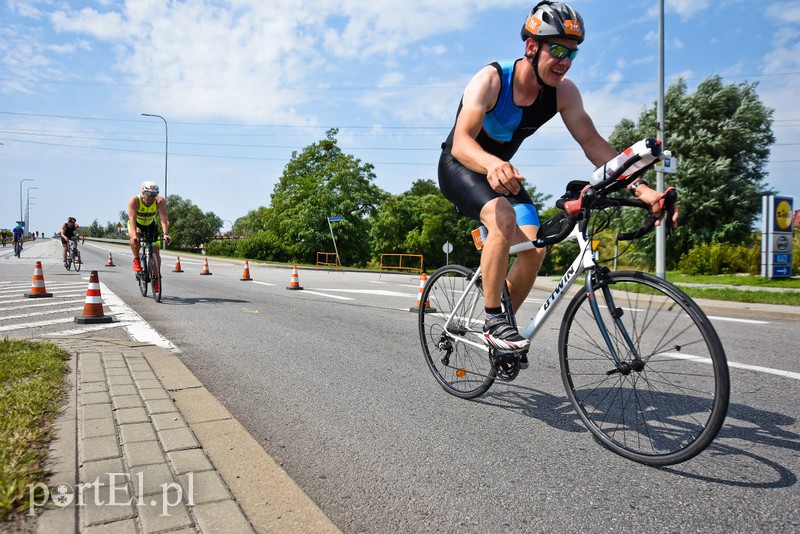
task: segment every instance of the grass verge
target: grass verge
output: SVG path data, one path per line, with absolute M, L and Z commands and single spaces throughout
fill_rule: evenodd
M 54 437 L 53 423 L 66 392 L 65 375 L 69 368 L 68 363 L 69 355 L 54 344 L 12 340 L 7 338 L 0 341 L 0 521 L 13 520 L 15 515 L 28 508 L 28 485 L 46 481 L 48 473 L 47 463 L 49 444 Z

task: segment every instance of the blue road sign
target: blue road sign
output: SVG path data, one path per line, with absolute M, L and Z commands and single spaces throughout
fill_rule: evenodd
M 791 276 L 791 265 L 781 265 L 779 266 L 773 266 L 773 277 L 787 277 Z
M 792 259 L 791 258 L 791 254 L 779 253 L 775 253 L 773 256 L 773 264 L 791 264 Z
M 341 221 L 343 220 L 343 216 L 335 216 L 331 217 L 328 217 L 328 221 L 331 222 L 336 222 Z

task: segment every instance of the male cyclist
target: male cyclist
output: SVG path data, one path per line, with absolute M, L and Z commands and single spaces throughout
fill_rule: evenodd
M 86 241 L 78 234 L 79 228 L 74 217 L 69 217 L 66 223 L 62 224 L 60 235 L 62 246 L 62 258 L 66 268 L 68 264 L 67 259 L 68 244 L 71 239 L 80 237 L 84 243 Z M 76 244 L 76 252 L 77 250 L 77 242 Z
M 583 18 L 566 3 L 542 1 L 533 8 L 521 31 L 525 56 L 514 61 L 493 63 L 480 70 L 465 87 L 454 126 L 442 148 L 438 172 L 441 191 L 462 214 L 481 222 L 488 230 L 481 257 L 482 282 L 486 309 L 486 319 L 483 330 L 486 343 L 501 351 L 522 353 L 520 367 L 528 367 L 526 352 L 530 343 L 513 328 L 503 316 L 501 305 L 503 282 L 507 280 L 514 310 L 518 310 L 530 291 L 544 258 L 544 248 L 521 252 L 507 274 L 510 245 L 535 238 L 540 224 L 538 213 L 529 195 L 521 185 L 524 178 L 510 160 L 524 140 L 558 113 L 569 131 L 594 166 L 600 166 L 616 156 L 617 152 L 598 132 L 584 108 L 578 88 L 566 75 L 584 38 Z M 661 194 L 642 182 L 631 188 L 632 194 L 651 205 L 653 214 L 660 217 L 661 209 L 658 204 Z
M 166 244 L 172 241 L 168 234 L 169 224 L 167 217 L 167 207 L 165 198 L 159 195 L 159 187 L 153 182 L 147 181 L 141 184 L 141 193 L 132 197 L 128 204 L 128 229 L 131 249 L 133 253 L 133 268 L 136 273 L 140 272 L 142 268 L 138 257 L 141 244 L 140 237 L 153 242 L 153 249 L 159 265 L 161 265 L 160 252 L 161 241 L 157 218 L 163 232 L 163 237 Z
M 2 241 L 2 246 L 5 248 L 7 241 L 8 236 L 8 232 L 4 227 L 0 232 L 0 238 Z
M 17 247 L 19 246 L 20 250 L 22 249 L 22 246 L 25 240 L 24 237 L 24 230 L 21 225 L 18 223 L 12 230 L 13 241 L 14 255 L 18 257 Z

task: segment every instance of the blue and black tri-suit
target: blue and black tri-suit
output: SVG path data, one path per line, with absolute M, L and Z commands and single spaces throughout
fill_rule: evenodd
M 556 88 L 545 86 L 532 104 L 526 107 L 519 107 L 513 101 L 513 80 L 515 67 L 521 59 L 514 61 L 492 63 L 501 81 L 501 87 L 496 104 L 486 115 L 476 141 L 485 151 L 505 161 L 509 161 L 519 148 L 523 140 L 534 133 L 557 113 Z M 528 193 L 523 188 L 515 195 L 497 193 L 490 185 L 486 175 L 470 170 L 451 155 L 455 127 L 443 145 L 438 170 L 439 185 L 445 197 L 453 203 L 461 213 L 480 222 L 480 211 L 485 204 L 495 198 L 506 197 L 515 208 L 519 225 L 530 224 L 540 226 L 538 214 Z M 457 116 L 462 111 L 463 101 L 459 105 Z

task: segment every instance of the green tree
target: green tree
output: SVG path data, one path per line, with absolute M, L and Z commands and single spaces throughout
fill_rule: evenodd
M 267 228 L 267 222 L 272 212 L 271 208 L 262 206 L 258 208 L 250 211 L 245 215 L 236 219 L 232 228 L 232 233 L 239 235 L 252 235 Z
M 333 231 L 342 262 L 348 265 L 366 265 L 370 258 L 370 252 L 368 240 L 370 216 L 387 194 L 373 183 L 375 177 L 373 166 L 343 152 L 336 142 L 337 128 L 326 131 L 326 138 L 298 152 L 294 152 L 271 196 L 271 213 L 267 220 L 267 231 L 274 236 L 279 236 L 294 260 L 310 263 L 316 262 L 316 252 L 333 252 L 333 247 L 327 216 L 341 216 L 344 220 L 333 223 Z
M 763 105 L 756 92 L 757 83 L 738 83 L 724 85 L 718 75 L 702 81 L 693 94 L 688 94 L 685 81 L 679 80 L 669 87 L 665 95 L 665 116 L 666 146 L 678 160 L 678 173 L 665 176 L 669 185 L 675 185 L 679 190 L 680 228 L 668 241 L 668 262 L 671 267 L 691 248 L 703 243 L 717 242 L 738 243 L 748 239 L 754 222 L 760 213 L 761 196 L 769 191 L 765 186 L 766 168 L 770 145 L 776 141 L 771 129 L 773 110 Z M 637 124 L 627 118 L 618 124 L 610 139 L 615 148 L 622 150 L 643 137 L 656 137 L 656 106 L 643 111 Z M 652 266 L 654 236 L 651 234 L 636 246 L 643 263 Z
M 172 247 L 182 249 L 199 248 L 212 239 L 214 235 L 218 233 L 223 224 L 221 219 L 212 212 L 205 213 L 188 199 L 184 199 L 177 195 L 170 195 L 168 201 L 168 218 L 170 222 L 170 232 L 173 242 Z

